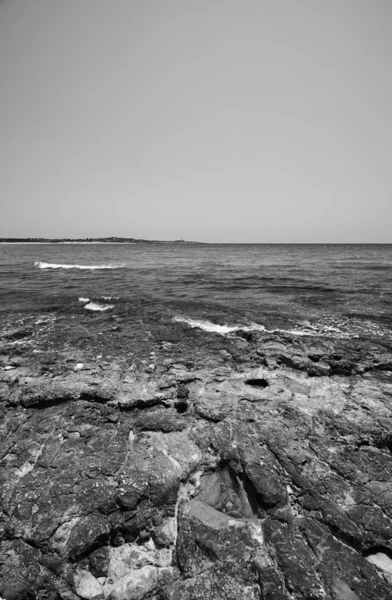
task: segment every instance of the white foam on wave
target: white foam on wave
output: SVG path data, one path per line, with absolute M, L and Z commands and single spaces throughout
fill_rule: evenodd
M 186 324 L 193 328 L 198 328 L 207 332 L 216 333 L 222 335 L 226 335 L 238 331 L 250 332 L 255 331 L 270 333 L 279 333 L 300 336 L 323 336 L 339 338 L 355 338 L 359 337 L 357 332 L 353 332 L 343 331 L 336 326 L 326 325 L 313 326 L 305 322 L 303 328 L 293 329 L 288 330 L 279 328 L 269 330 L 260 324 L 254 323 L 247 325 L 221 325 L 213 323 L 209 321 L 192 319 L 190 318 L 176 316 L 173 320 L 176 322 L 181 322 Z
M 102 299 L 105 300 L 119 300 L 119 297 L 113 296 L 102 296 Z
M 42 262 L 35 262 L 33 265 L 41 269 L 68 269 L 91 270 L 113 269 L 117 269 L 125 267 L 125 263 L 117 264 L 90 265 L 68 264 L 61 264 Z
M 188 325 L 193 328 L 199 328 L 207 332 L 217 333 L 221 335 L 225 335 L 237 331 L 267 331 L 264 326 L 256 323 L 247 326 L 233 325 L 234 326 L 216 324 L 208 321 L 197 320 L 189 318 L 181 317 L 174 317 L 174 322 L 182 322 Z
M 78 301 L 82 303 L 86 303 L 90 302 L 90 299 L 89 298 L 81 297 L 77 300 L 80 300 Z
M 85 309 L 96 312 L 103 312 L 114 308 L 114 305 L 101 305 L 97 303 L 93 302 L 90 302 L 84 306 Z

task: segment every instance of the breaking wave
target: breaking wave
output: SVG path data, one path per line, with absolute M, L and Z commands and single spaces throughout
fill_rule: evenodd
M 124 268 L 126 263 L 114 264 L 92 265 L 67 264 L 61 264 L 41 262 L 35 262 L 33 265 L 41 269 L 68 269 L 91 270 L 115 269 Z
M 114 305 L 101 305 L 97 303 L 93 302 L 89 302 L 88 304 L 85 304 L 84 308 L 87 310 L 97 312 L 103 312 L 114 308 Z
M 249 325 L 220 325 L 211 322 L 182 317 L 174 317 L 174 322 L 181 322 L 186 324 L 193 328 L 198 328 L 211 333 L 216 333 L 222 335 L 226 335 L 238 331 L 250 332 L 255 331 L 271 333 L 280 333 L 301 336 L 318 336 L 322 335 L 330 337 L 336 337 L 340 338 L 351 337 L 358 337 L 358 335 L 339 330 L 338 328 L 329 326 L 320 327 L 313 327 L 307 324 L 302 328 L 288 330 L 279 328 L 270 330 L 266 328 L 261 324 L 253 323 Z
M 119 297 L 117 296 L 102 296 L 101 299 L 105 301 L 115 300 L 119 300 Z M 86 297 L 80 297 L 78 298 L 79 302 L 80 302 L 84 304 L 91 302 L 90 298 Z
M 217 333 L 221 335 L 225 335 L 237 331 L 267 331 L 264 326 L 256 323 L 247 326 L 233 325 L 234 326 L 216 324 L 208 321 L 197 320 L 189 318 L 181 317 L 174 317 L 174 322 L 182 322 L 188 325 L 193 328 L 199 328 L 207 332 Z
M 176 322 L 182 322 L 193 328 L 198 328 L 207 332 L 225 335 L 238 331 L 249 332 L 256 331 L 270 333 L 279 333 L 300 336 L 325 337 L 338 339 L 357 338 L 364 336 L 379 336 L 390 335 L 390 329 L 382 327 L 368 320 L 362 320 L 353 318 L 327 319 L 312 323 L 305 321 L 297 325 L 292 329 L 283 329 L 281 328 L 269 329 L 260 324 L 254 323 L 247 325 L 220 325 L 207 321 L 175 316 L 173 320 Z

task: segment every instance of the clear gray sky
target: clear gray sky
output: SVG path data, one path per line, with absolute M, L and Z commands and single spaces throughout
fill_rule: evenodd
M 392 242 L 392 0 L 10 0 L 0 2 L 0 236 L 121 236 L 227 242 Z

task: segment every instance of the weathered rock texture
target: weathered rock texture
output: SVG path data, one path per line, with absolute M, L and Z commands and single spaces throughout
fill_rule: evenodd
M 0 455 L 1 501 L 0 528 L 0 596 L 6 600 L 100 600 L 107 599 L 218 600 L 388 600 L 392 599 L 392 348 L 386 341 L 336 340 L 264 334 L 237 334 L 227 338 L 190 329 L 169 319 L 130 313 L 118 316 L 86 315 L 32 318 L 5 323 L 0 352 Z

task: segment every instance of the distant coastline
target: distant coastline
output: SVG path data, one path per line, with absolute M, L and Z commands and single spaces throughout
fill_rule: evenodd
M 70 238 L 0 238 L 0 243 L 10 244 L 14 243 L 51 244 L 109 244 L 137 244 L 141 243 L 154 244 L 201 244 L 202 242 L 189 241 L 181 239 L 168 241 L 150 240 L 133 238 L 117 237 L 105 237 L 103 238 L 78 238 L 74 239 Z

